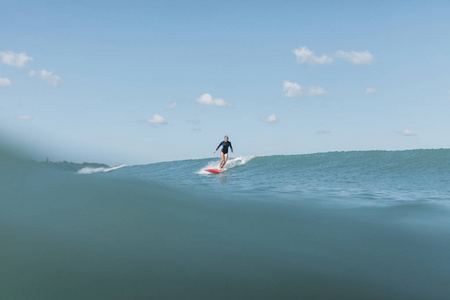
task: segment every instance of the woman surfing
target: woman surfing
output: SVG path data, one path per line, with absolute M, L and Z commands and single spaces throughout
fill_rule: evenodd
M 228 136 L 225 136 L 224 139 L 218 146 L 214 152 L 215 153 L 222 145 L 221 156 L 221 160 L 219 170 L 222 170 L 228 159 L 228 149 L 230 146 L 232 153 L 234 156 L 233 149 L 231 142 L 228 140 Z

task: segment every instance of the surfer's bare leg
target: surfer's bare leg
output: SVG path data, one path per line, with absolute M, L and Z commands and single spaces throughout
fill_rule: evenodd
M 220 169 L 224 168 L 223 167 L 222 165 L 224 161 L 224 154 L 225 153 L 221 152 L 221 160 L 219 168 Z
M 227 161 L 228 157 L 228 152 L 227 154 L 223 154 L 222 152 L 223 158 L 224 156 L 223 163 L 222 165 L 221 163 L 221 168 L 223 168 Z

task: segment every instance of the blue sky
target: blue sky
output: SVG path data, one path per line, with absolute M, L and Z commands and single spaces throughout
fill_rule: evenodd
M 209 157 L 225 134 L 229 135 L 237 155 L 296 154 L 329 151 L 383 149 L 450 148 L 450 5 L 448 1 L 284 1 L 18 1 L 0 2 L 0 97 L 0 117 L 1 135 L 13 140 L 36 159 L 104 162 L 110 164 L 137 164 L 171 160 Z

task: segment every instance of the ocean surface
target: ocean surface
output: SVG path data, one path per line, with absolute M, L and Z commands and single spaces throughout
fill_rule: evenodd
M 0 299 L 448 299 L 450 290 L 450 149 L 394 151 L 365 151 L 321 153 L 304 155 L 231 157 L 222 174 L 209 174 L 203 169 L 218 167 L 218 158 L 178 161 L 132 166 L 81 165 L 70 164 L 70 168 L 30 160 L 3 144 L 0 148 Z
M 450 149 L 433 150 L 333 152 L 302 155 L 230 157 L 223 173 L 214 175 L 204 170 L 211 168 L 218 168 L 220 159 L 214 158 L 178 161 L 131 166 L 123 165 L 105 168 L 83 168 L 78 171 L 79 174 L 94 174 L 104 177 L 135 178 L 153 182 L 159 182 L 168 186 L 187 186 L 197 190 L 204 189 L 207 194 L 234 197 L 238 195 L 265 196 L 302 201 L 308 200 L 317 201 L 331 201 L 336 204 L 347 205 L 396 205 L 404 203 L 435 202 L 450 203 Z

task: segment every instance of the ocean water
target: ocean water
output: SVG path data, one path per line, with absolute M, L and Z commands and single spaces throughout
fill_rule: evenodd
M 222 174 L 211 174 L 204 169 L 219 167 L 220 159 L 215 158 L 158 163 L 145 165 L 127 166 L 123 165 L 109 168 L 83 168 L 77 172 L 83 174 L 100 173 L 104 177 L 134 178 L 157 182 L 171 186 L 188 186 L 196 189 L 203 188 L 210 192 L 234 195 L 270 196 L 276 198 L 305 200 L 309 198 L 314 201 L 321 198 L 345 205 L 394 205 L 406 202 L 448 202 L 450 198 L 450 149 L 440 149 L 436 150 L 374 151 L 333 152 L 303 155 L 230 157 L 225 170 Z
M 285 156 L 256 156 L 231 158 L 222 174 L 207 174 L 203 169 L 218 166 L 218 160 L 213 158 L 131 166 L 87 167 L 71 170 L 34 162 L 2 144 L 0 148 L 0 299 L 447 299 L 450 294 L 450 187 L 450 149 L 428 150 L 340 152 Z

